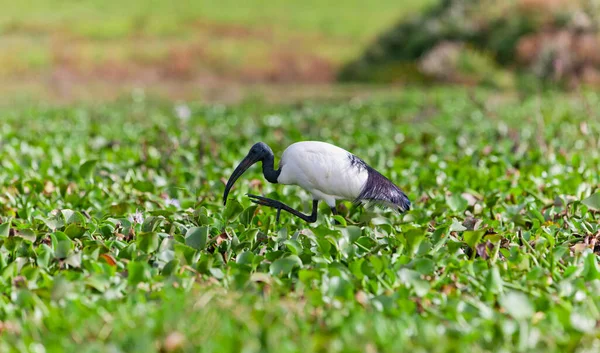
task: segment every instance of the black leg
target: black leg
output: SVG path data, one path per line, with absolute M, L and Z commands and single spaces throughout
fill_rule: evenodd
M 277 221 L 279 221 L 279 217 L 281 210 L 288 212 L 300 218 L 309 223 L 313 223 L 317 220 L 318 200 L 313 200 L 313 207 L 311 215 L 306 215 L 286 205 L 279 201 L 251 194 L 246 195 L 251 198 L 251 201 L 257 204 L 266 206 L 271 207 L 277 209 Z
M 335 215 L 339 215 L 338 214 L 336 206 L 334 206 L 332 207 L 331 208 L 332 213 L 335 217 Z M 339 225 L 340 223 L 339 221 L 335 220 L 334 219 L 334 224 Z

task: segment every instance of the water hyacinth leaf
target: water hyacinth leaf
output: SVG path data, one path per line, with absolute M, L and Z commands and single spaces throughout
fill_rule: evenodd
M 352 226 L 347 226 L 342 229 L 341 232 L 348 240 L 351 243 L 353 243 L 359 239 L 362 233 L 362 229 L 359 227 L 351 225 Z
M 491 233 L 493 234 L 489 234 L 485 235 L 483 239 L 492 243 L 496 243 L 502 240 L 503 239 L 502 235 L 495 233 Z
M 486 231 L 487 230 L 479 230 L 475 231 L 466 231 L 462 233 L 463 237 L 463 239 L 467 245 L 473 249 L 474 249 L 477 244 L 481 241 Z
M 598 269 L 597 259 L 597 255 L 590 251 L 585 257 L 584 263 L 583 276 L 586 281 L 590 281 L 600 279 L 600 272 Z
M 4 237 L 4 238 L 8 237 L 10 232 L 11 220 L 9 219 L 8 221 L 2 224 L 0 224 L 0 237 Z
M 170 261 L 163 267 L 163 268 L 161 272 L 162 275 L 166 276 L 170 276 L 176 273 L 176 272 L 179 267 L 179 263 L 180 263 L 178 259 L 174 259 Z
M 272 275 L 277 276 L 281 275 L 283 276 L 287 275 L 296 267 L 302 267 L 302 261 L 297 255 L 291 255 L 286 257 L 275 260 L 271 265 L 269 271 Z
M 416 271 L 424 275 L 428 275 L 433 273 L 435 269 L 435 263 L 432 259 L 426 258 L 420 258 L 415 260 L 414 261 L 414 267 Z
M 201 227 L 192 227 L 186 232 L 185 239 L 185 244 L 190 247 L 199 250 L 203 250 L 206 246 L 208 240 L 209 232 L 209 227 L 205 226 Z
M 339 215 L 335 215 L 333 216 L 334 220 L 338 222 L 340 226 L 344 227 L 348 226 L 347 225 L 346 219 Z
M 79 238 L 85 233 L 87 229 L 79 224 L 74 223 L 70 223 L 66 228 L 64 232 L 66 235 L 73 239 L 75 238 Z
M 329 279 L 329 292 L 332 296 L 337 297 L 343 298 L 347 300 L 353 297 L 354 288 L 353 284 L 344 278 L 340 276 L 336 276 Z
M 383 262 L 380 257 L 376 256 L 370 256 L 369 259 L 369 261 L 371 264 L 375 274 L 377 275 L 381 273 L 384 269 L 384 265 Z
M 44 222 L 49 229 L 53 231 L 57 231 L 56 230 L 64 227 L 65 223 L 63 218 L 59 216 L 50 216 L 52 217 L 42 219 Z
M 129 210 L 129 204 L 128 204 L 124 202 L 119 202 L 121 203 L 115 203 L 111 204 L 108 208 L 110 213 L 111 214 L 115 216 L 125 216 Z
M 152 192 L 154 189 L 154 185 L 152 182 L 148 181 L 138 181 L 134 183 L 133 186 L 136 190 L 143 192 Z
M 463 198 L 461 194 L 457 193 L 452 194 L 447 200 L 447 203 L 451 210 L 455 212 L 460 212 L 464 211 L 467 207 L 468 205 L 468 201 L 464 198 Z
M 180 261 L 180 262 L 184 264 L 191 265 L 193 262 L 194 256 L 196 252 L 196 249 L 181 243 L 175 243 L 174 246 L 174 250 L 175 254 Z
M 164 219 L 164 218 L 157 216 L 150 216 L 146 218 L 145 218 L 142 224 L 141 228 L 143 232 L 154 232 Z
M 581 201 L 584 205 L 586 205 L 589 209 L 596 210 L 596 211 L 600 210 L 600 192 L 597 192 L 592 195 Z
M 252 205 L 245 209 L 244 209 L 239 218 L 240 223 L 247 226 L 251 224 L 253 218 L 256 211 L 258 207 L 256 205 Z
M 497 266 L 493 265 L 490 269 L 488 275 L 486 279 L 486 289 L 491 293 L 501 293 L 503 289 L 503 281 L 499 270 Z
M 452 221 L 452 223 L 449 229 L 450 231 L 454 231 L 461 232 L 467 230 L 467 228 L 460 222 L 455 218 L 453 218 Z
M 79 174 L 81 178 L 91 180 L 95 169 L 98 162 L 96 159 L 92 159 L 84 162 L 80 165 L 79 170 Z
M 284 241 L 284 243 L 287 247 L 290 252 L 295 255 L 300 255 L 302 252 L 302 246 L 298 241 L 291 239 L 287 239 L 289 240 Z
M 159 244 L 159 240 L 158 233 L 154 232 L 141 232 L 136 235 L 136 242 L 138 249 L 147 254 L 154 252 L 158 248 Z
M 227 221 L 231 221 L 233 220 L 241 214 L 243 210 L 244 210 L 242 206 L 237 200 L 233 199 L 229 200 L 228 201 L 223 214 L 223 218 Z
M 528 297 L 524 293 L 515 291 L 510 291 L 500 298 L 500 304 L 504 309 L 506 313 L 507 313 L 517 320 L 528 319 L 532 317 L 534 313 L 534 309 Z
M 241 242 L 247 241 L 250 242 L 254 242 L 256 238 L 259 233 L 259 229 L 255 228 L 248 228 L 242 233 L 238 237 Z
M 570 322 L 573 327 L 578 331 L 586 333 L 593 333 L 597 326 L 597 322 L 589 313 L 573 312 L 570 316 Z
M 69 209 L 63 209 L 65 210 L 61 210 L 61 212 L 65 220 L 65 224 L 77 223 L 81 224 L 85 224 L 86 222 L 86 218 L 79 212 L 74 211 Z
M 64 298 L 68 295 L 73 291 L 73 283 L 71 282 L 63 276 L 59 276 L 54 280 L 51 292 L 51 296 L 53 300 L 59 300 Z
M 236 259 L 236 263 L 244 265 L 252 265 L 253 261 L 253 260 L 255 256 L 252 252 L 248 251 L 243 251 Z
M 417 251 L 419 246 L 425 237 L 425 232 L 421 229 L 414 228 L 409 230 L 403 234 L 405 239 L 407 251 L 410 254 L 415 254 Z
M 132 261 L 128 263 L 127 268 L 128 273 L 127 275 L 128 283 L 131 285 L 135 285 L 139 283 L 147 280 L 149 276 L 148 265 L 144 262 Z
M 32 243 L 36 241 L 37 237 L 35 232 L 32 229 L 28 228 L 26 229 L 19 229 L 16 233 L 16 235 Z
M 65 259 L 71 251 L 73 247 L 73 244 L 71 240 L 65 233 L 61 232 L 54 232 L 51 236 L 53 247 L 55 257 L 59 259 Z
M 213 267 L 209 269 L 210 274 L 215 278 L 219 280 L 224 278 L 225 275 L 222 269 L 221 268 Z
M 52 248 L 45 244 L 41 244 L 36 250 L 37 257 L 36 258 L 36 262 L 39 267 L 42 268 L 47 269 L 50 264 L 51 260 L 54 256 L 54 252 Z
M 77 268 L 81 267 L 82 257 L 82 256 L 81 252 L 71 252 L 64 261 L 64 263 L 72 267 Z

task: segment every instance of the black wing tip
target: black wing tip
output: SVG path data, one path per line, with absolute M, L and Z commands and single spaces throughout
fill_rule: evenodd
M 411 208 L 412 204 L 411 202 L 405 194 L 403 194 L 403 197 L 402 197 L 400 202 L 398 203 L 397 204 L 397 208 L 398 212 L 403 213 L 409 211 Z
M 384 196 L 374 197 L 363 197 L 353 200 L 353 205 L 363 205 L 364 208 L 370 209 L 378 207 L 379 208 L 386 208 L 390 209 L 399 213 L 404 213 L 410 210 L 412 206 L 411 202 L 406 195 L 402 194 L 402 196 L 398 199 L 391 199 Z
M 367 181 L 358 197 L 354 201 L 355 204 L 367 204 L 366 207 L 377 206 L 392 209 L 400 213 L 403 213 L 410 210 L 412 205 L 409 199 L 402 189 L 401 189 L 384 176 L 372 168 L 367 165 L 367 170 L 369 174 Z

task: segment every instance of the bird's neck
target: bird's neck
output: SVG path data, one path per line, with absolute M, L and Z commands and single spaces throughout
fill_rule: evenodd
M 276 170 L 274 168 L 274 158 L 273 154 L 266 155 L 262 162 L 262 168 L 265 179 L 271 183 L 277 183 L 277 180 L 281 172 L 280 168 Z

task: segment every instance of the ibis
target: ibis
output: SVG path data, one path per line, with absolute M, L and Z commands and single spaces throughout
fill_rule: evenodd
M 274 153 L 267 144 L 260 142 L 253 145 L 246 156 L 235 169 L 227 182 L 222 201 L 226 205 L 228 193 L 236 181 L 249 167 L 258 162 L 262 162 L 262 171 L 266 180 L 271 183 L 299 186 L 312 195 L 312 213 L 308 215 L 302 213 L 277 200 L 250 194 L 246 195 L 256 204 L 270 207 L 277 210 L 277 222 L 282 210 L 294 215 L 309 223 L 315 222 L 317 218 L 318 202 L 322 200 L 330 207 L 333 214 L 337 215 L 336 200 L 350 200 L 358 204 L 373 204 L 393 209 L 401 213 L 410 209 L 411 202 L 403 191 L 386 177 L 371 167 L 361 159 L 344 149 L 328 143 L 316 141 L 305 141 L 292 144 L 282 154 L 278 169 L 274 169 Z

